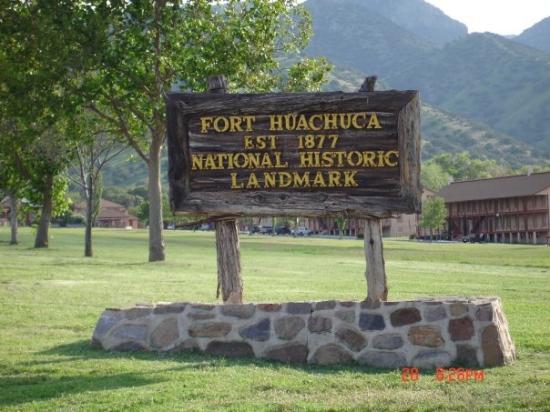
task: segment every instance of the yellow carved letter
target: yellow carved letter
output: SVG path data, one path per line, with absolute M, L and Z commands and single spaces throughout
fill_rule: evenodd
M 359 186 L 355 180 L 355 176 L 357 175 L 357 171 L 344 171 L 344 187 L 357 187 Z
M 384 157 L 385 163 L 388 166 L 393 167 L 398 165 L 399 152 L 397 151 L 387 151 Z M 391 161 L 390 158 L 391 156 L 395 156 L 395 161 Z
M 372 128 L 377 129 L 381 129 L 382 127 L 380 124 L 380 123 L 376 114 L 377 113 L 372 113 L 368 124 L 367 127 L 367 129 L 371 129 Z
M 202 117 L 200 118 L 201 122 L 201 133 L 207 133 L 207 132 L 211 125 L 212 120 L 213 122 L 213 117 Z
M 193 154 L 192 157 L 192 170 L 202 170 L 203 168 L 203 156 L 202 154 L 198 155 Z
M 272 131 L 282 131 L 283 129 L 283 116 L 281 115 L 270 115 L 270 126 L 269 130 Z
M 238 185 L 237 180 L 237 173 L 231 173 L 231 189 L 242 189 L 244 184 L 240 183 Z

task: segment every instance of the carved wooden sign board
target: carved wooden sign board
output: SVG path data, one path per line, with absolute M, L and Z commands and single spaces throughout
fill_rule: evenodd
M 385 217 L 395 213 L 412 213 L 420 210 L 419 166 L 420 162 L 420 122 L 418 93 L 414 91 L 379 91 L 371 92 L 345 93 L 341 92 L 321 93 L 229 94 L 171 93 L 167 98 L 170 197 L 173 210 L 177 214 L 261 216 L 311 216 Z

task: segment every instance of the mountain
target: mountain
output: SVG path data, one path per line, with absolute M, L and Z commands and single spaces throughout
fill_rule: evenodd
M 387 73 L 384 77 L 392 87 L 420 90 L 424 101 L 471 120 L 481 122 L 500 132 L 510 135 L 545 152 L 550 152 L 550 88 L 550 55 L 491 33 L 475 33 L 451 43 L 440 50 L 436 50 L 424 59 L 412 61 L 405 67 Z
M 550 17 L 547 17 L 530 28 L 523 31 L 520 35 L 515 37 L 514 40 L 524 44 L 538 49 L 546 52 L 550 53 Z
M 354 68 L 364 72 L 386 73 L 401 65 L 428 55 L 434 46 L 380 14 L 365 7 L 364 1 L 352 0 L 310 0 L 304 4 L 309 10 L 312 17 L 314 34 L 306 52 L 311 55 L 318 55 L 325 56 L 335 63 L 341 66 Z
M 469 33 L 466 25 L 447 16 L 439 9 L 423 0 L 355 0 L 364 7 L 377 12 L 393 22 L 411 32 L 421 39 L 437 46 L 442 46 L 447 43 L 465 36 Z
M 540 153 L 550 155 L 550 71 L 550 55 L 504 37 L 489 33 L 477 33 L 466 35 L 454 34 L 454 40 L 440 47 L 424 39 L 412 25 L 396 17 L 407 3 L 419 6 L 425 2 L 420 0 L 310 0 L 305 4 L 312 14 L 314 33 L 308 52 L 313 55 L 325 55 L 336 65 L 351 68 L 363 73 L 376 74 L 392 88 L 420 90 L 422 101 L 468 120 L 483 124 L 501 134 L 508 135 L 524 143 L 527 150 L 534 146 Z M 442 14 L 440 27 L 449 23 L 450 19 Z M 415 17 L 408 20 L 427 21 L 427 17 Z M 430 37 L 437 38 L 435 33 Z
M 423 0 L 309 0 L 303 4 L 313 16 L 314 34 L 324 33 L 326 29 L 338 37 L 342 37 L 348 40 L 350 47 L 366 47 L 370 50 L 389 46 L 393 48 L 387 52 L 400 53 L 405 45 L 407 54 L 417 48 L 424 49 L 428 47 L 440 47 L 449 42 L 467 35 L 467 26 L 445 15 L 442 11 Z M 363 44 L 366 40 L 375 44 Z M 327 37 L 318 40 L 327 41 Z
M 504 164 L 517 168 L 527 164 L 539 163 L 545 160 L 545 157 L 540 155 L 529 147 L 510 136 L 495 131 L 482 124 L 471 121 L 422 102 L 421 117 L 422 151 L 422 158 L 426 160 L 439 153 L 446 152 L 456 152 L 468 151 L 473 158 L 484 158 L 495 159 Z M 341 91 L 350 92 L 357 91 L 365 77 L 364 73 L 352 69 L 335 67 L 325 88 L 326 91 Z M 385 90 L 389 87 L 382 81 L 377 81 L 376 90 Z

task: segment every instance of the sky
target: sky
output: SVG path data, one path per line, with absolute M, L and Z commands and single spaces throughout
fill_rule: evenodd
M 439 8 L 447 15 L 467 25 L 470 32 L 483 32 L 487 31 L 503 35 L 516 35 L 543 19 L 550 16 L 550 0 L 523 0 L 519 1 L 515 0 L 424 0 Z

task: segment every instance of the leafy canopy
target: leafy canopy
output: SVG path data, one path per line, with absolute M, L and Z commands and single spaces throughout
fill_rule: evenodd
M 148 142 L 158 146 L 164 136 L 165 94 L 171 90 L 180 89 L 198 92 L 205 91 L 207 76 L 223 74 L 229 78 L 231 91 L 318 90 L 331 66 L 323 59 L 299 59 L 298 52 L 306 45 L 311 33 L 311 24 L 308 14 L 293 0 L 235 0 L 223 1 L 192 0 L 184 2 L 154 1 L 110 1 L 98 1 L 98 7 L 105 10 L 110 23 L 108 34 L 101 46 L 96 48 L 100 63 L 96 76 L 90 79 L 95 88 L 95 99 L 90 106 L 97 111 L 125 137 L 144 160 L 148 160 Z M 283 61 L 291 67 L 282 67 L 282 56 L 293 56 Z
M 445 224 L 448 214 L 447 210 L 445 206 L 444 199 L 440 197 L 435 197 L 425 201 L 423 204 L 423 209 L 420 224 L 421 227 L 425 228 L 436 229 L 441 227 Z

